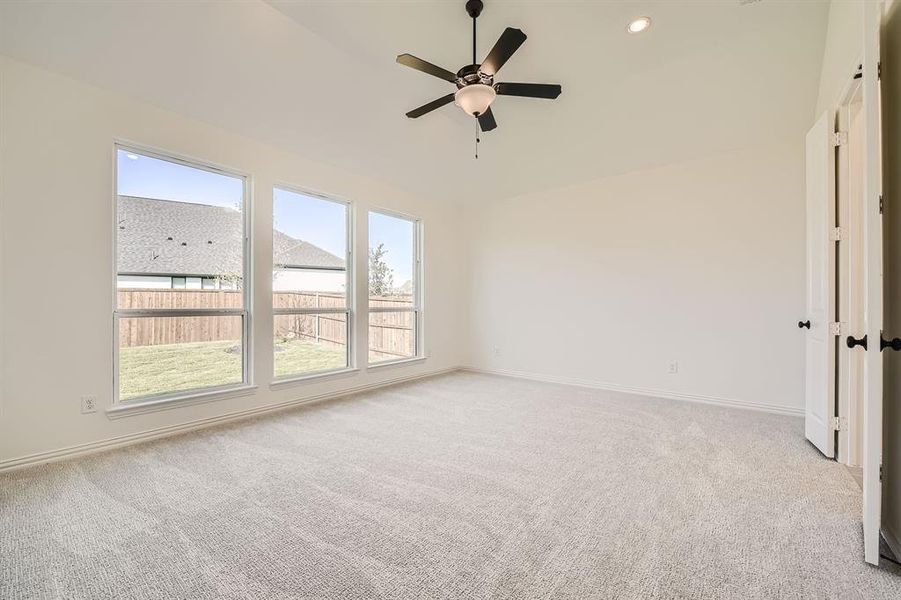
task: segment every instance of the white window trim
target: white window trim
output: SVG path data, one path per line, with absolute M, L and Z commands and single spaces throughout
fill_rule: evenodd
M 112 156 L 112 200 L 113 250 L 112 254 L 113 360 L 113 404 L 106 412 L 110 418 L 159 410 L 242 395 L 256 389 L 253 380 L 253 340 L 252 336 L 253 294 L 253 254 L 251 235 L 253 223 L 251 174 L 195 158 L 177 154 L 124 140 L 114 140 Z M 236 178 L 242 179 L 243 253 L 243 309 L 118 309 L 118 154 L 120 150 Z M 123 401 L 119 398 L 119 318 L 157 316 L 217 316 L 221 315 L 242 316 L 242 381 L 238 383 L 140 397 Z
M 210 402 L 252 395 L 259 387 L 255 385 L 236 384 L 227 386 L 213 387 L 191 392 L 152 397 L 144 397 L 114 405 L 106 411 L 108 418 L 113 419 L 122 417 L 155 412 Z
M 355 375 L 360 372 L 360 369 L 353 367 L 347 367 L 349 368 L 318 371 L 296 376 L 286 376 L 274 379 L 269 385 L 270 389 L 279 389 L 307 383 L 333 379 L 339 379 Z
M 373 313 L 404 312 L 414 312 L 414 356 L 370 362 L 368 358 L 370 350 L 367 343 L 367 369 L 390 366 L 394 366 L 423 361 L 428 357 L 424 351 L 423 302 L 423 277 L 424 273 L 423 264 L 423 223 L 421 218 L 389 209 L 371 208 L 368 212 L 413 222 L 414 232 L 413 308 L 401 309 L 386 307 L 370 307 L 369 290 L 366 290 L 366 321 L 368 329 L 369 315 Z M 366 237 L 369 239 L 369 230 Z
M 276 309 L 273 305 L 272 312 L 273 319 L 269 329 L 274 331 L 274 318 L 278 315 L 323 314 L 345 314 L 346 332 L 346 361 L 343 367 L 310 372 L 302 372 L 279 376 L 275 374 L 274 342 L 272 346 L 273 358 L 270 388 L 275 388 L 322 379 L 332 376 L 339 376 L 358 372 L 355 356 L 355 328 L 354 324 L 355 288 L 354 251 L 355 229 L 355 207 L 352 201 L 325 194 L 289 184 L 275 183 L 272 188 L 273 209 L 271 229 L 275 230 L 275 190 L 279 190 L 345 206 L 345 230 L 345 308 L 316 308 Z M 272 270 L 276 268 L 273 259 Z M 272 304 L 272 296 L 268 301 Z
M 420 356 L 416 356 L 404 358 L 390 359 L 369 364 L 367 368 L 369 370 L 377 370 L 385 368 L 403 366 L 422 362 L 426 361 L 428 357 L 425 355 Z

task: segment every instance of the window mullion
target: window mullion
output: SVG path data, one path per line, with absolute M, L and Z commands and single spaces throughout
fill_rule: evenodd
M 171 308 L 166 309 L 116 309 L 115 314 L 119 317 L 130 317 L 134 318 L 147 317 L 192 317 L 215 316 L 247 316 L 248 310 L 245 308 L 211 309 Z
M 387 313 L 410 312 L 414 312 L 419 310 L 413 306 L 408 305 L 401 307 L 375 307 L 369 306 L 369 313 Z
M 350 313 L 350 309 L 345 307 L 323 308 L 318 308 L 312 307 L 310 308 L 304 307 L 302 308 L 273 308 L 273 314 L 276 315 L 311 314 L 335 314 Z

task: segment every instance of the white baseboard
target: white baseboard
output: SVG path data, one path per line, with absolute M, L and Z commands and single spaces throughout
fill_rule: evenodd
M 883 538 L 893 553 L 896 560 L 901 560 L 901 538 L 895 535 L 894 532 L 886 525 L 884 523 L 881 532 Z
M 53 462 L 122 447 L 233 421 L 237 421 L 255 416 L 284 410 L 302 405 L 330 400 L 411 381 L 458 371 L 458 366 L 429 372 L 398 377 L 374 383 L 365 384 L 317 395 L 239 411 L 235 411 L 216 416 L 106 439 L 0 461 L 0 473 L 45 463 Z
M 792 416 L 804 416 L 804 409 L 779 405 L 754 402 L 749 401 L 645 388 L 641 388 L 583 379 L 538 374 L 518 371 L 494 369 L 489 369 L 467 366 L 460 369 L 469 372 L 496 375 L 543 382 L 559 384 L 659 398 L 685 401 L 752 410 Z

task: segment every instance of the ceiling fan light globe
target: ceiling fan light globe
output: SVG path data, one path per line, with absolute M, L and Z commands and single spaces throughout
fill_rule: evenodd
M 477 116 L 485 113 L 488 109 L 496 97 L 496 93 L 493 87 L 483 84 L 472 84 L 459 89 L 455 94 L 455 104 L 460 107 L 468 114 L 473 116 Z

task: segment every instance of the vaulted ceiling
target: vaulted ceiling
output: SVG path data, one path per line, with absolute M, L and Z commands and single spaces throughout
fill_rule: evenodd
M 294 1 L 218 3 L 96 2 L 12 2 L 0 4 L 0 52 L 219 126 L 293 152 L 389 182 L 442 202 L 473 194 L 488 200 L 673 162 L 797 135 L 799 140 L 812 121 L 822 57 L 828 3 L 810 0 L 617 2 L 488 0 L 479 23 L 478 55 L 483 57 L 506 26 L 519 27 L 530 37 L 501 71 L 498 80 L 562 83 L 564 93 L 555 101 L 501 97 L 493 105 L 499 128 L 483 135 L 479 161 L 473 159 L 475 122 L 452 104 L 415 121 L 403 113 L 453 90 L 451 84 L 395 64 L 395 56 L 406 51 L 453 71 L 471 61 L 471 23 L 462 1 Z M 638 15 L 650 15 L 653 26 L 640 36 L 625 33 L 626 22 Z

